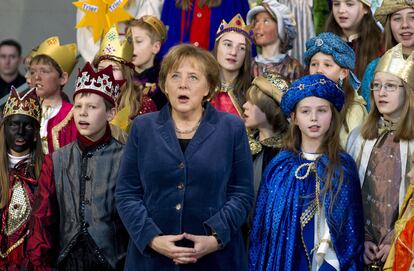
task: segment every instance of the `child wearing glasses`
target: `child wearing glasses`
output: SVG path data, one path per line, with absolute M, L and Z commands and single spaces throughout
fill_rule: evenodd
M 365 224 L 365 244 L 364 261 L 370 270 L 380 270 L 389 253 L 394 234 L 394 227 L 408 187 L 408 180 L 405 176 L 409 170 L 410 155 L 414 149 L 414 68 L 412 64 L 414 52 L 405 60 L 403 56 L 402 44 L 398 44 L 382 56 L 376 68 L 374 78 L 371 84 L 371 98 L 374 102 L 366 122 L 360 127 L 354 129 L 348 137 L 347 150 L 354 158 L 359 168 L 359 175 L 361 182 Z

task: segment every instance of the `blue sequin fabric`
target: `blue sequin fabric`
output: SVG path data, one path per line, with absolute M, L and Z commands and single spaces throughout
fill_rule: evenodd
M 306 97 L 314 96 L 325 99 L 332 103 L 338 111 L 341 111 L 345 99 L 343 90 L 333 81 L 329 79 L 326 76 L 319 74 L 305 76 L 293 82 L 284 94 L 281 101 L 281 108 L 285 115 L 288 116 L 294 111 L 296 104 Z
M 260 187 L 255 209 L 250 237 L 249 260 L 249 270 L 254 271 L 294 270 L 298 268 L 295 262 L 298 249 L 302 244 L 300 235 L 301 193 L 305 180 L 300 180 L 295 177 L 295 172 L 303 162 L 301 156 L 290 151 L 283 150 L 271 161 L 264 174 L 264 179 Z M 338 258 L 341 270 L 363 270 L 363 254 L 364 232 L 361 193 L 357 169 L 354 161 L 347 153 L 341 153 L 340 158 L 343 171 L 343 183 L 339 186 L 340 173 L 335 171 L 332 187 L 332 192 L 337 194 L 334 202 L 328 195 L 320 199 L 327 215 L 327 221 L 331 236 L 332 244 Z M 316 162 L 316 173 L 320 176 L 324 176 L 329 160 L 326 155 L 322 155 Z M 324 182 L 322 177 L 321 186 L 321 192 L 324 188 Z M 309 178 L 315 177 L 309 174 Z

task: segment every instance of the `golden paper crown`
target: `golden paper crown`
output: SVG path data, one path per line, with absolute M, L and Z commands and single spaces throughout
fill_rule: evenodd
M 163 22 L 158 19 L 157 17 L 150 15 L 145 15 L 140 18 L 144 21 L 144 22 L 148 24 L 159 34 L 161 38 L 161 42 L 164 42 L 166 38 L 167 34 L 167 29 Z
M 264 76 L 258 76 L 252 81 L 252 85 L 253 85 L 259 88 L 259 89 L 278 103 L 280 104 L 283 95 L 287 90 L 289 87 L 289 81 L 285 79 L 281 76 L 277 74 L 270 73 L 266 73 L 262 75 Z
M 239 33 L 243 35 L 247 38 L 248 41 L 252 42 L 251 35 L 252 37 L 252 32 L 251 27 L 250 25 L 246 25 L 243 19 L 239 13 L 232 18 L 232 20 L 228 23 L 224 20 L 223 19 L 217 31 L 216 36 L 216 41 L 220 39 L 223 34 L 229 32 L 235 32 Z
M 113 73 L 112 65 L 110 65 L 100 71 L 96 72 L 94 70 L 89 62 L 86 62 L 84 69 L 80 70 L 78 75 L 73 96 L 74 99 L 77 94 L 85 92 L 90 93 L 94 93 L 103 97 L 113 104 L 115 105 L 121 90 L 121 86 L 125 83 L 125 80 L 115 80 Z
M 413 87 L 414 87 L 414 52 L 412 52 L 408 58 L 404 60 L 402 48 L 402 44 L 398 44 L 392 48 L 387 51 L 381 58 L 378 63 L 376 67 L 375 72 L 386 72 L 396 76 L 401 79 L 406 83 Z
M 4 107 L 3 112 L 3 117 L 5 118 L 9 116 L 18 114 L 25 115 L 31 117 L 36 120 L 40 125 L 41 119 L 41 107 L 40 102 L 36 93 L 35 88 L 30 89 L 28 92 L 21 97 L 14 87 L 13 85 L 11 88 L 10 95 Z
M 134 65 L 132 63 L 133 53 L 133 49 L 132 36 L 130 31 L 126 32 L 125 39 L 121 42 L 116 26 L 112 26 L 106 34 L 101 41 L 99 50 L 96 57 L 94 62 L 94 66 L 97 67 L 100 61 L 108 59 L 108 60 L 112 60 L 128 66 L 134 69 Z
M 66 72 L 70 75 L 76 63 L 77 47 L 75 43 L 66 44 L 61 46 L 60 44 L 59 37 L 53 36 L 43 41 L 32 55 L 34 57 L 38 55 L 46 55 L 50 57 L 58 64 L 62 71 Z
M 387 16 L 392 14 L 400 10 L 407 8 L 414 8 L 414 1 L 412 0 L 384 0 L 381 5 L 375 12 L 374 16 L 376 20 L 378 20 L 384 27 L 386 20 Z

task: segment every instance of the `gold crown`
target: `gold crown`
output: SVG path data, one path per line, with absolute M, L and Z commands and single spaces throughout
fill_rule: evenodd
M 157 17 L 150 15 L 144 15 L 144 16 L 140 18 L 146 23 L 150 25 L 160 36 L 161 38 L 161 42 L 164 42 L 166 38 L 167 34 L 167 29 L 163 22 L 158 19 Z
M 66 44 L 61 46 L 60 44 L 59 37 L 54 36 L 49 38 L 42 42 L 36 50 L 31 55 L 34 57 L 38 55 L 46 55 L 50 57 L 58 64 L 62 71 L 66 72 L 70 75 L 76 63 L 77 47 L 75 43 Z
M 251 26 L 245 24 L 244 20 L 243 19 L 240 14 L 238 14 L 233 17 L 229 23 L 228 23 L 224 20 L 223 19 L 217 31 L 216 36 L 216 41 L 220 39 L 223 34 L 227 32 L 235 32 L 239 33 L 243 35 L 247 38 L 248 41 L 252 42 L 251 38 L 252 34 Z
M 278 103 L 280 104 L 283 95 L 287 90 L 289 87 L 289 81 L 285 79 L 281 76 L 277 74 L 267 73 L 266 73 L 262 75 L 264 76 L 258 76 L 252 81 L 252 85 L 253 85 L 259 88 L 259 89 Z
M 387 16 L 392 14 L 400 10 L 407 8 L 414 8 L 414 1 L 412 0 L 384 0 L 381 5 L 375 12 L 374 16 L 384 27 L 386 20 Z
M 13 85 L 11 88 L 10 95 L 4 107 L 3 112 L 3 117 L 5 118 L 8 116 L 19 114 L 28 116 L 33 118 L 40 123 L 41 121 L 41 107 L 40 102 L 37 96 L 34 88 L 30 89 L 26 94 L 21 97 L 14 87 Z
M 116 61 L 128 66 L 134 69 L 134 65 L 132 64 L 133 52 L 132 36 L 130 31 L 126 32 L 125 39 L 121 42 L 116 26 L 112 26 L 106 34 L 101 41 L 99 50 L 94 62 L 95 67 L 97 67 L 100 61 L 107 59 Z
M 402 44 L 398 44 L 392 48 L 387 51 L 381 58 L 378 63 L 376 67 L 375 72 L 386 72 L 396 76 L 401 79 L 406 83 L 414 87 L 414 52 L 412 52 L 408 58 L 404 60 L 402 48 Z

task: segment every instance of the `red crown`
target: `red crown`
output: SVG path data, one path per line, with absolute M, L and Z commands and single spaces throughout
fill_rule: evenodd
M 14 87 L 13 85 L 11 88 L 10 95 L 4 107 L 3 114 L 4 119 L 8 116 L 19 114 L 26 115 L 33 118 L 40 123 L 41 119 L 41 107 L 40 102 L 36 93 L 35 88 L 30 89 L 28 92 L 21 97 Z
M 82 70 L 80 70 L 77 78 L 76 85 L 73 97 L 80 93 L 85 92 L 94 93 L 99 95 L 103 97 L 115 105 L 121 90 L 120 88 L 126 80 L 115 80 L 113 74 L 113 70 L 111 65 L 107 67 L 100 71 L 96 72 L 94 70 L 89 62 L 87 62 Z

